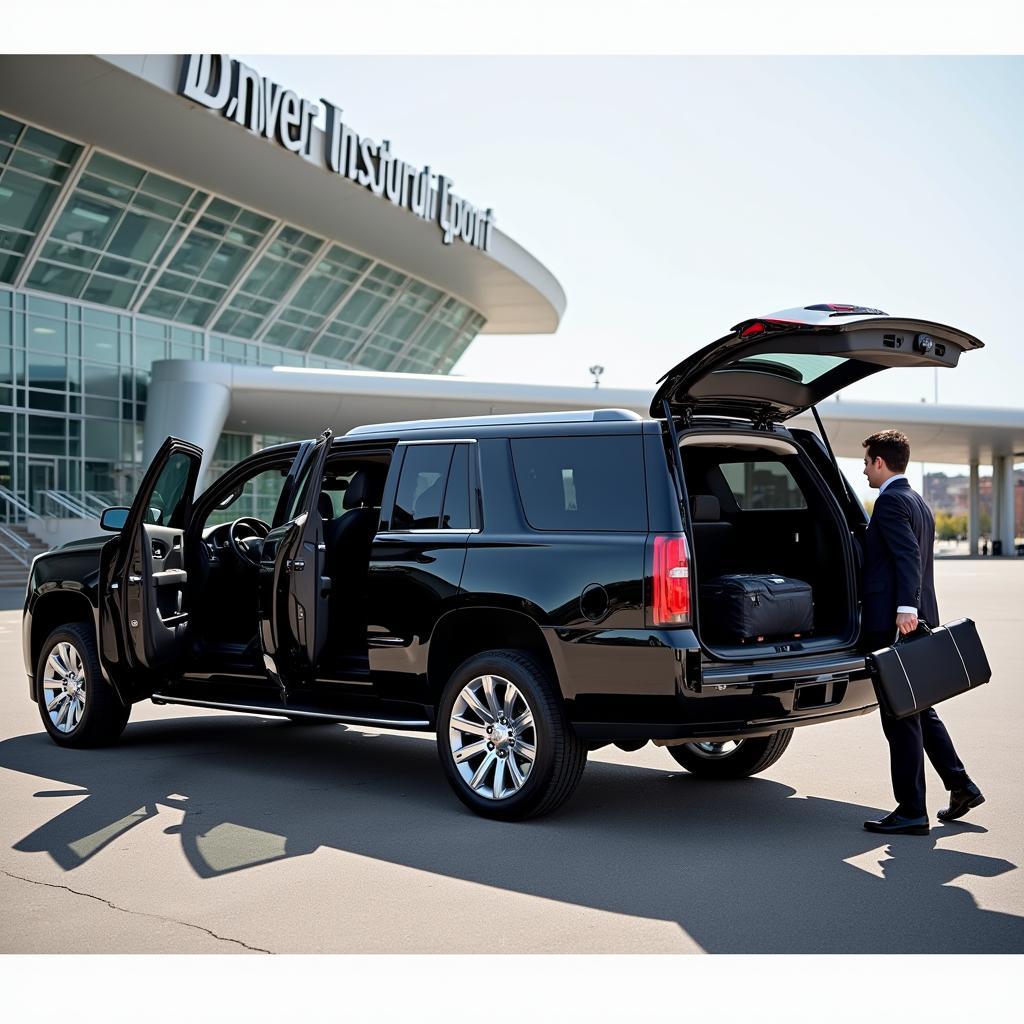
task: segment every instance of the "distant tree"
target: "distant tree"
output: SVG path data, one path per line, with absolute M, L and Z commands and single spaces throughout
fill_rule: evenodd
M 953 514 L 939 510 L 935 515 L 935 535 L 938 540 L 956 540 L 967 531 L 967 514 Z
M 870 517 L 873 513 L 873 510 L 875 502 L 875 499 L 872 498 L 865 500 L 864 505 L 867 512 Z

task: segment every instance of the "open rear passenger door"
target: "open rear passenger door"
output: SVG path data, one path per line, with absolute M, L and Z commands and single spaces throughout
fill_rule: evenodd
M 103 548 L 100 563 L 100 643 L 102 663 L 125 703 L 149 697 L 186 651 L 189 620 L 189 597 L 183 539 L 191 510 L 202 457 L 201 448 L 171 436 L 163 444 L 146 473 L 119 536 Z
M 263 541 L 260 571 L 260 636 L 264 665 L 269 679 L 277 684 L 285 701 L 290 691 L 312 682 L 327 639 L 328 603 L 331 581 L 325 574 L 326 552 L 323 521 L 318 508 L 325 466 L 334 435 L 328 428 L 310 449 L 304 465 L 300 468 L 285 522 L 272 530 Z

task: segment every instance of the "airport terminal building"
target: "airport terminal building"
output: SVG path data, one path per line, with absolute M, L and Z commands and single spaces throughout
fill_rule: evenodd
M 478 334 L 554 332 L 566 303 L 561 288 L 548 269 L 495 227 L 496 210 L 457 189 L 441 172 L 403 162 L 399 143 L 360 133 L 331 102 L 308 99 L 230 58 L 206 55 L 105 57 L 100 56 L 0 56 L 0 521 L 91 511 L 131 495 L 144 460 L 143 432 L 153 364 L 165 358 L 254 367 L 345 368 L 394 373 L 446 375 Z M 237 427 L 219 431 L 210 469 L 233 462 L 269 438 Z
M 312 436 L 329 424 L 338 434 L 360 423 L 428 417 L 620 406 L 646 415 L 653 389 L 500 383 L 447 376 L 478 334 L 544 334 L 556 331 L 567 301 L 552 272 L 498 227 L 501 196 L 474 196 L 471 182 L 454 182 L 443 173 L 444 153 L 433 167 L 407 161 L 400 140 L 387 140 L 334 102 L 343 97 L 306 98 L 228 56 L 0 56 L 0 584 L 22 582 L 33 550 L 95 530 L 98 511 L 132 496 L 142 469 L 167 433 L 185 437 L 203 447 L 205 483 L 253 450 L 279 439 Z M 992 464 L 992 536 L 1008 554 L 1015 545 L 1013 465 L 1024 451 L 1024 410 L 845 402 L 822 404 L 822 415 L 838 455 L 859 458 L 863 436 L 897 422 L 911 431 L 916 461 L 970 466 L 969 547 L 979 551 L 979 466 Z

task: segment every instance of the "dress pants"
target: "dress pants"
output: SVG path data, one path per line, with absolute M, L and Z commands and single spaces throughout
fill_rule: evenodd
M 958 756 L 945 726 L 933 708 L 899 719 L 892 717 L 880 708 L 882 728 L 890 747 L 890 766 L 893 790 L 900 814 L 915 817 L 926 816 L 924 758 L 926 754 L 947 790 L 964 787 L 971 781 Z M 876 650 L 893 644 L 894 630 L 883 633 L 867 634 L 862 647 L 867 651 Z M 909 642 L 911 638 L 905 638 L 901 643 Z

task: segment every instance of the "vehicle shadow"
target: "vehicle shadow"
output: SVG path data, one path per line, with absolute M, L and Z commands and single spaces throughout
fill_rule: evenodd
M 266 719 L 199 716 L 131 724 L 119 746 L 94 752 L 58 749 L 42 734 L 19 736 L 0 743 L 0 767 L 78 788 L 36 792 L 39 800 L 79 799 L 13 845 L 20 852 L 44 852 L 66 871 L 73 871 L 139 823 L 168 812 L 170 841 L 178 842 L 199 877 L 212 878 L 328 847 L 492 887 L 620 914 L 675 922 L 706 951 L 738 953 L 1024 952 L 1024 918 L 979 908 L 968 891 L 946 884 L 962 875 L 997 876 L 1018 867 L 1009 861 L 944 849 L 937 840 L 964 831 L 985 832 L 967 821 L 934 830 L 931 837 L 883 837 L 863 832 L 859 823 L 881 809 L 814 797 L 800 799 L 790 787 L 764 778 L 709 784 L 676 769 L 666 771 L 592 761 L 574 798 L 553 816 L 517 825 L 480 820 L 459 805 L 442 776 L 432 740 L 419 736 L 377 735 L 336 727 L 305 729 Z

